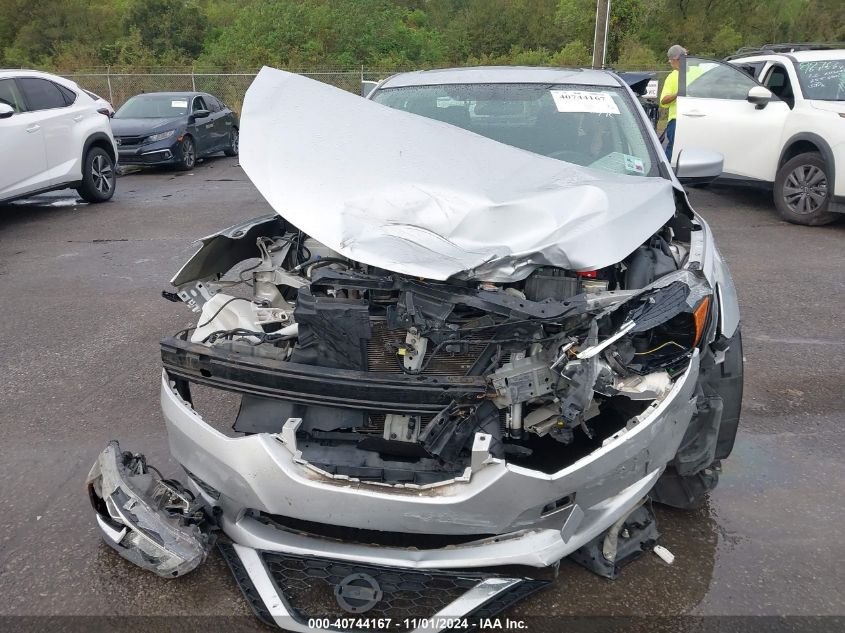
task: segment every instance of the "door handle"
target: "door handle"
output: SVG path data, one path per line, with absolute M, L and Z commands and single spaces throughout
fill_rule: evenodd
M 31 133 L 38 132 L 36 131 L 40 130 L 40 125 L 36 124 L 35 124 L 31 126 L 27 128 L 26 127 L 26 132 Z
M 78 123 L 79 122 L 83 120 L 84 116 L 85 115 L 80 114 L 74 117 L 73 116 L 73 121 Z
M 699 111 L 690 111 L 692 112 L 683 113 L 683 116 L 689 117 L 693 117 L 698 118 L 707 116 L 706 115 L 706 114 Z

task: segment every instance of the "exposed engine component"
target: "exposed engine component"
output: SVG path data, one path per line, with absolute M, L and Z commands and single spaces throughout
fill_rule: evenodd
M 421 417 L 396 414 L 388 414 L 385 416 L 383 436 L 385 440 L 392 440 L 413 443 L 419 441 L 421 426 Z
M 563 300 L 580 293 L 580 281 L 578 277 L 560 268 L 540 268 L 526 279 L 524 290 L 525 298 L 534 301 L 541 301 L 547 298 L 552 298 L 558 300 Z
M 469 466 L 475 434 L 491 437 L 491 453 L 528 459 L 537 449 L 534 442 L 553 440 L 566 446 L 595 442 L 618 430 L 620 422 L 669 391 L 674 373 L 684 366 L 707 324 L 708 293 L 690 272 L 678 270 L 677 260 L 687 249 L 674 248 L 662 234 L 652 238 L 619 265 L 598 271 L 578 272 L 543 266 L 519 283 L 434 282 L 380 270 L 347 260 L 291 227 L 275 221 L 276 236 L 254 235 L 256 265 L 244 265 L 233 281 L 217 270 L 213 278 L 185 279 L 184 288 L 204 287 L 201 322 L 190 339 L 226 352 L 213 366 L 232 367 L 230 362 L 250 358 L 249 376 L 228 370 L 225 386 L 252 383 L 261 372 L 270 370 L 275 378 L 260 392 L 245 393 L 234 429 L 246 433 L 279 431 L 287 418 L 302 419 L 296 431 L 302 456 L 330 473 L 389 483 L 444 480 Z M 251 272 L 253 297 L 231 296 L 225 291 L 246 281 Z M 216 368 L 199 378 L 215 386 Z M 182 356 L 169 353 L 166 367 L 173 368 Z M 565 450 L 552 460 L 557 468 L 568 459 Z M 260 370 L 255 362 L 274 364 Z

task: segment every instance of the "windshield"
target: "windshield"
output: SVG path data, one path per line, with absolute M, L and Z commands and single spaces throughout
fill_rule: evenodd
M 450 85 L 420 86 L 380 89 L 372 100 L 385 105 L 449 123 L 503 143 L 563 161 L 627 175 L 651 175 L 656 166 L 642 129 L 622 88 L 566 84 L 552 85 L 528 84 L 462 84 Z
M 845 101 L 845 60 L 818 60 L 798 63 L 798 65 L 802 80 L 802 86 L 806 99 L 836 101 Z
M 114 118 L 174 118 L 186 115 L 188 111 L 188 97 L 169 95 L 138 95 L 128 100 L 116 113 Z

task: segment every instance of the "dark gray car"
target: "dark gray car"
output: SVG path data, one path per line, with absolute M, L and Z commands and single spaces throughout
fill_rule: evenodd
M 219 152 L 234 156 L 238 154 L 239 126 L 237 115 L 219 99 L 207 93 L 187 92 L 162 92 L 141 94 L 131 98 L 116 112 L 112 121 L 112 128 L 119 151 L 119 163 L 143 165 L 175 165 L 182 169 L 188 170 L 194 167 L 197 159 Z

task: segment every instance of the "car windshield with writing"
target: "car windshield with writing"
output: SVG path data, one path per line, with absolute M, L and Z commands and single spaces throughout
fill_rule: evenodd
M 187 115 L 188 109 L 188 97 L 168 95 L 138 95 L 128 100 L 116 113 L 114 118 L 121 119 L 128 119 L 147 118 L 151 119 L 162 118 L 175 118 Z
M 381 89 L 373 96 L 373 100 L 387 106 L 445 122 L 509 145 L 566 162 L 626 175 L 655 175 L 657 162 L 651 154 L 642 126 L 632 110 L 632 102 L 621 88 L 566 84 L 549 85 L 535 84 L 496 84 L 492 83 L 413 86 Z
M 805 98 L 814 100 L 837 101 L 845 101 L 845 60 L 815 60 L 798 63 L 799 72 L 802 80 L 802 87 L 805 93 Z

